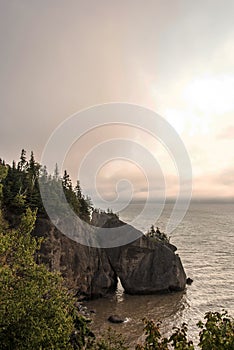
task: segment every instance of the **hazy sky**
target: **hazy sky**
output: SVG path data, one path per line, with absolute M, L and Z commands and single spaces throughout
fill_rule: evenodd
M 0 156 L 8 161 L 18 158 L 21 149 L 34 150 L 38 160 L 46 142 L 56 126 L 72 114 L 82 109 L 97 104 L 112 102 L 127 102 L 141 105 L 152 109 L 168 120 L 177 131 L 186 146 L 192 163 L 193 173 L 193 197 L 227 197 L 234 196 L 234 166 L 233 162 L 234 132 L 234 0 L 176 0 L 132 1 L 26 0 L 0 0 L 0 99 L 1 117 L 0 140 L 1 152 Z M 82 140 L 75 154 L 84 155 L 90 147 L 114 133 L 140 139 L 158 156 L 168 182 L 168 195 L 175 195 L 177 186 L 176 173 L 171 170 L 170 162 L 161 146 L 154 144 L 155 140 L 146 139 L 141 135 L 133 135 L 131 130 L 104 130 Z M 107 198 L 113 191 L 113 181 L 129 174 L 131 181 L 136 182 L 136 198 L 144 198 L 144 175 L 131 165 L 127 166 L 124 162 L 117 161 L 100 170 L 98 180 Z M 75 166 L 71 156 L 65 163 L 72 173 Z

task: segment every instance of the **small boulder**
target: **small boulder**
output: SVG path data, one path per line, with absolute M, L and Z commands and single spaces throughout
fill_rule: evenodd
M 193 283 L 193 279 L 192 279 L 188 277 L 186 280 L 186 284 L 189 285 L 191 285 Z
M 112 323 L 122 323 L 126 320 L 125 319 L 117 315 L 111 315 L 110 317 L 109 315 L 108 321 Z

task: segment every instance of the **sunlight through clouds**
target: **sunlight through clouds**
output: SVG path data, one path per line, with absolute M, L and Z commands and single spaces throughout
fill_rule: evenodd
M 196 78 L 189 83 L 184 90 L 182 95 L 184 99 L 189 106 L 194 109 L 209 114 L 223 114 L 234 110 L 234 76 L 228 76 L 223 75 L 219 76 L 211 76 Z

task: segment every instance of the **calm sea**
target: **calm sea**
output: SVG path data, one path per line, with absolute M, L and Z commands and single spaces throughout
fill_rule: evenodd
M 185 321 L 188 325 L 190 339 L 197 341 L 196 337 L 198 330 L 196 323 L 203 318 L 205 311 L 220 311 L 225 308 L 234 317 L 234 203 L 191 203 L 186 215 L 181 223 L 171 235 L 170 242 L 176 246 L 187 276 L 194 280 L 193 284 L 187 287 L 186 291 L 182 292 L 164 295 L 136 296 L 125 295 L 120 284 L 117 293 L 113 297 L 87 302 L 86 306 L 90 309 L 95 309 L 96 313 L 93 317 L 93 329 L 98 333 L 110 326 L 107 319 L 111 314 L 117 314 L 129 318 L 127 323 L 112 326 L 128 338 L 130 344 L 135 342 L 141 336 L 143 327 L 142 318 L 145 317 L 163 322 L 161 328 L 163 334 L 168 334 L 173 326 L 179 326 Z M 161 216 L 157 222 L 157 226 L 164 230 L 172 210 L 173 204 L 166 204 Z M 135 214 L 139 212 L 139 205 L 135 204 L 128 207 L 128 209 L 121 213 L 120 218 L 126 222 L 131 222 Z M 145 232 L 150 223 L 143 219 L 137 228 Z M 152 211 L 156 209 L 152 206 Z

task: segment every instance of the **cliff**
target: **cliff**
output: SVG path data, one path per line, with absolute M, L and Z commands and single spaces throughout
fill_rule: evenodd
M 117 286 L 117 275 L 110 265 L 108 257 L 104 250 L 90 247 L 82 245 L 72 240 L 64 235 L 47 219 L 37 219 L 36 226 L 33 235 L 44 237 L 38 257 L 39 262 L 44 262 L 51 271 L 60 271 L 66 281 L 66 286 L 70 289 L 74 290 L 79 297 L 94 298 L 104 296 L 114 291 Z
M 38 218 L 33 234 L 37 236 L 43 236 L 44 238 L 38 257 L 39 262 L 44 262 L 50 270 L 56 270 L 61 272 L 65 279 L 68 287 L 76 291 L 77 295 L 81 297 L 90 298 L 101 297 L 113 292 L 117 286 L 117 277 L 119 277 L 126 292 L 132 294 L 148 294 L 161 292 L 183 290 L 186 283 L 186 276 L 179 257 L 175 253 L 176 247 L 167 243 L 160 242 L 144 236 L 127 245 L 119 247 L 106 249 L 94 248 L 85 246 L 78 243 L 65 236 L 53 226 L 49 220 Z M 93 224 L 105 227 L 118 227 L 126 224 L 116 218 L 116 216 L 102 214 L 93 218 Z M 135 229 L 127 224 L 126 228 L 133 232 Z
M 132 294 L 150 294 L 162 292 L 179 291 L 185 289 L 186 277 L 180 258 L 175 252 L 175 247 L 169 244 L 164 244 L 143 236 L 131 244 L 117 248 L 108 250 L 108 255 L 112 265 L 112 267 L 120 279 L 125 292 Z

